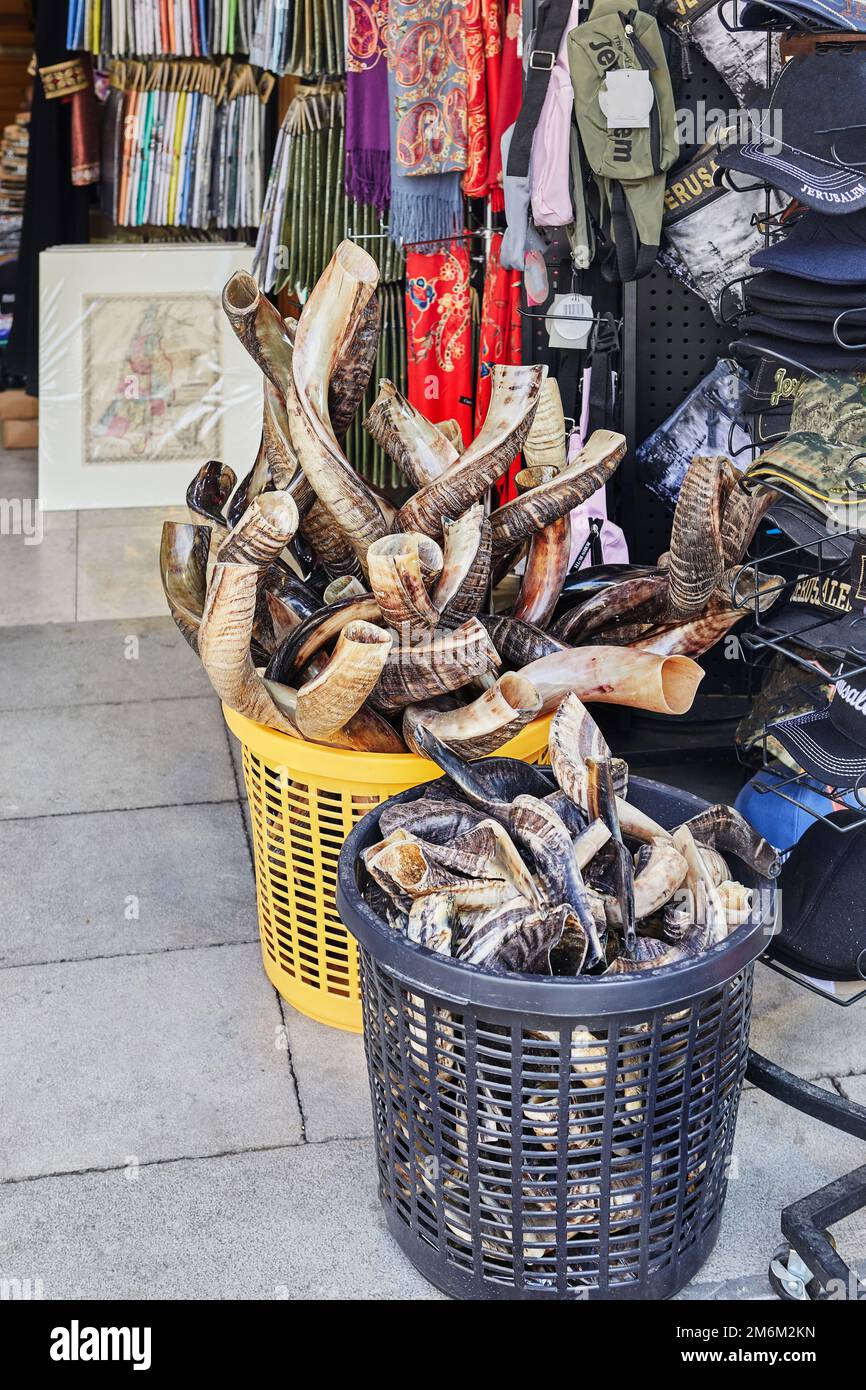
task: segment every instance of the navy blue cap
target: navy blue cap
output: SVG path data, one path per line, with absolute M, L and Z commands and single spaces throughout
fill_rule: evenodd
M 721 171 L 739 171 L 786 192 L 805 205 L 836 217 L 866 208 L 866 173 L 855 164 L 843 163 L 844 159 L 861 160 L 866 129 L 866 50 L 847 44 L 833 52 L 818 51 L 793 59 L 782 68 L 771 93 L 768 110 L 762 115 L 761 140 L 738 144 L 720 144 L 716 159 Z
M 842 30 L 854 32 L 866 32 L 866 10 L 855 0 L 816 0 L 780 0 L 779 4 L 769 3 L 749 2 L 743 9 L 740 21 L 742 27 L 748 29 L 789 29 L 792 25 L 820 30 Z
M 866 211 L 857 211 L 843 217 L 827 217 L 815 212 L 806 213 L 781 240 L 753 254 L 750 261 L 753 267 L 781 272 L 816 282 L 831 284 L 858 284 L 864 286 L 864 297 L 862 302 L 866 304 Z

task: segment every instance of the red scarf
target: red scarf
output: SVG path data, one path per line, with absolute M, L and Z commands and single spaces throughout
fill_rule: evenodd
M 486 197 L 488 190 L 488 171 L 491 141 L 491 114 L 497 110 L 502 49 L 500 0 L 468 0 L 464 13 L 467 74 L 467 105 L 468 145 L 467 168 L 463 183 L 464 194 L 468 197 Z
M 483 296 L 475 416 L 476 433 L 480 428 L 488 410 L 492 386 L 491 370 L 494 364 L 518 365 L 521 361 L 520 271 L 503 269 L 499 261 L 503 233 L 497 231 L 491 238 Z M 501 503 L 516 495 L 512 476 L 517 470 L 515 461 L 497 485 Z
M 508 0 L 506 12 L 504 42 L 498 74 L 496 79 L 497 89 L 492 96 L 488 88 L 489 110 L 494 113 L 490 141 L 490 153 L 487 174 L 487 185 L 491 198 L 491 206 L 494 211 L 501 211 L 505 208 L 502 186 L 501 136 L 516 121 L 522 102 L 522 0 Z
M 456 418 L 467 444 L 472 438 L 472 365 L 470 316 L 469 257 L 467 243 L 454 241 L 448 251 L 430 254 L 408 251 L 406 262 L 407 358 L 407 393 L 409 401 L 432 423 Z

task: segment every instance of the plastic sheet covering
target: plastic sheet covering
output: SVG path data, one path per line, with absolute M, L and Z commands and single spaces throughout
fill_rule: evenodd
M 237 243 L 131 246 L 105 245 L 51 248 L 40 256 L 40 362 L 39 499 L 46 510 L 181 505 L 190 479 L 207 459 L 218 458 L 244 477 L 255 460 L 261 435 L 262 375 L 238 342 L 220 305 L 221 290 L 234 271 L 250 269 L 252 249 Z

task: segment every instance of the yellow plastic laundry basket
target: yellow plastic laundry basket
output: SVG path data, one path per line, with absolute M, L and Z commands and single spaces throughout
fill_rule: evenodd
M 442 775 L 434 764 L 413 754 L 373 754 L 327 747 L 297 739 L 252 722 L 224 706 L 226 723 L 240 741 L 252 824 L 260 933 L 265 972 L 285 1000 L 301 1012 L 320 1022 L 352 1032 L 361 1032 L 361 1005 L 356 944 L 339 919 L 335 904 L 338 859 L 344 839 L 367 810 L 399 792 Z M 546 761 L 550 716 L 530 724 L 496 753 L 536 764 Z

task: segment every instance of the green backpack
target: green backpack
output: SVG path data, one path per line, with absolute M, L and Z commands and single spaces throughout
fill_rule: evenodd
M 631 281 L 649 273 L 655 264 L 660 242 L 666 175 L 679 155 L 674 97 L 662 39 L 656 19 L 638 8 L 634 0 L 596 0 L 589 17 L 568 34 L 568 52 L 578 126 L 586 161 L 594 176 L 600 199 L 600 227 L 608 245 L 601 258 L 602 273 L 610 280 Z M 607 99 L 607 73 L 628 70 L 648 72 L 652 98 L 648 125 L 610 128 L 602 106 Z

